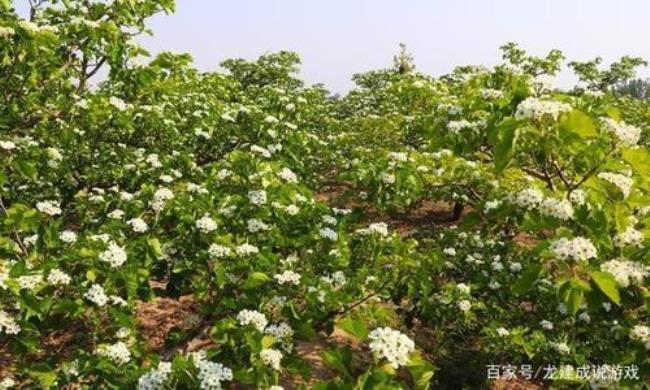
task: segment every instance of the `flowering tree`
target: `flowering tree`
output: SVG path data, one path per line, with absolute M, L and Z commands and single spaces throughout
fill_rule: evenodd
M 427 388 L 431 386 L 483 386 L 485 363 L 560 363 L 565 369 L 596 363 L 637 366 L 637 377 L 617 378 L 634 387 L 649 372 L 648 279 L 650 154 L 647 141 L 647 102 L 617 96 L 609 89 L 632 75 L 640 60 L 625 58 L 605 72 L 593 65 L 572 65 L 588 88 L 569 91 L 552 90 L 545 81 L 559 70 L 563 56 L 558 50 L 535 58 L 512 43 L 503 47 L 505 63 L 490 69 L 468 66 L 436 79 L 417 72 L 404 46 L 393 67 L 354 76 L 358 87 L 343 97 L 332 97 L 320 86 L 307 86 L 295 76 L 300 58 L 290 51 L 265 55 L 254 61 L 226 60 L 223 72 L 198 73 L 188 55 L 163 53 L 142 64 L 146 52 L 132 41 L 153 14 L 173 11 L 174 2 L 157 0 L 71 1 L 33 1 L 27 20 L 18 16 L 7 1 L 0 1 L 0 82 L 4 97 L 0 126 L 0 216 L 0 388 L 115 387 L 216 389 L 233 385 L 275 389 L 298 383 L 319 388 Z M 314 347 L 328 372 L 320 377 L 300 351 Z M 573 374 L 544 379 L 574 385 L 596 383 L 572 370 Z M 166 312 L 168 318 L 151 319 L 145 314 L 157 305 L 179 307 L 181 314 Z M 165 340 L 154 346 L 145 323 L 153 321 Z M 92 78 L 105 69 L 106 78 L 99 84 Z M 408 218 L 428 212 L 418 224 Z M 325 197 L 330 186 L 343 189 Z M 405 215 L 408 229 L 398 229 Z M 460 361 L 469 372 L 458 373 Z

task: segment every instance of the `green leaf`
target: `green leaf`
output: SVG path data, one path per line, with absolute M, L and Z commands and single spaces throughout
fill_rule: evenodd
M 253 289 L 261 285 L 270 279 L 267 275 L 261 272 L 252 272 L 242 286 L 243 289 Z
M 349 370 L 352 365 L 352 353 L 349 347 L 346 347 L 342 349 L 332 350 L 328 350 L 321 353 L 324 363 L 332 368 L 348 377 L 352 377 L 352 376 Z
M 542 269 L 542 264 L 534 265 L 525 272 L 523 274 L 514 284 L 512 287 L 512 291 L 514 294 L 521 295 L 528 291 L 532 286 L 534 282 L 538 279 Z
M 636 171 L 642 176 L 646 177 L 650 177 L 650 151 L 645 148 L 639 148 L 637 149 L 627 149 L 623 151 L 623 157 L 632 167 Z
M 560 125 L 561 130 L 574 133 L 583 138 L 595 137 L 597 134 L 595 123 L 591 117 L 579 110 L 573 110 L 566 115 Z
M 360 320 L 356 320 L 349 317 L 346 317 L 338 323 L 339 327 L 348 333 L 362 340 L 366 338 L 368 334 L 367 328 L 364 322 Z
M 496 171 L 499 172 L 503 171 L 511 161 L 514 151 L 517 135 L 517 125 L 516 121 L 504 121 L 499 126 L 498 133 L 499 131 L 499 140 L 494 153 L 494 162 Z
M 163 253 L 161 247 L 160 241 L 156 238 L 151 238 L 146 242 L 148 243 L 148 247 L 155 258 L 159 258 L 162 257 Z
M 18 160 L 13 162 L 13 167 L 22 175 L 32 181 L 36 181 L 38 174 L 38 170 L 35 164 L 31 162 Z
M 618 305 L 620 305 L 620 296 L 615 278 L 610 274 L 606 272 L 596 271 L 591 273 L 592 280 L 597 287 L 611 300 Z
M 407 366 L 413 378 L 414 386 L 417 389 L 425 390 L 430 387 L 431 379 L 433 378 L 435 370 L 435 366 L 431 363 L 418 355 L 411 356 L 411 358 Z

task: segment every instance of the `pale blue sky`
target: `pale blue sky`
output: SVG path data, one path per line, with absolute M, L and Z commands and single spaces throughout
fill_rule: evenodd
M 149 22 L 155 36 L 140 39 L 143 45 L 153 53 L 165 50 L 191 53 L 199 70 L 212 70 L 224 59 L 234 57 L 252 59 L 264 53 L 285 49 L 296 51 L 302 56 L 302 77 L 309 83 L 322 82 L 333 92 L 346 92 L 352 85 L 350 78 L 352 73 L 389 66 L 400 41 L 406 43 L 419 70 L 434 75 L 447 74 L 455 65 L 478 64 L 492 65 L 500 60 L 498 46 L 509 41 L 515 41 L 530 52 L 541 55 L 553 48 L 560 48 L 569 59 L 584 60 L 600 55 L 608 62 L 625 54 L 638 55 L 650 60 L 650 0 L 353 0 L 177 0 L 176 14 L 158 16 Z M 559 85 L 569 85 L 573 79 L 566 71 L 559 78 Z M 640 75 L 650 76 L 650 70 L 643 69 Z

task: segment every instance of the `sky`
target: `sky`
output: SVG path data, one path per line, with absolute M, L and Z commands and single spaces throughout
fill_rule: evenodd
M 214 70 L 222 60 L 235 57 L 253 59 L 263 54 L 285 49 L 298 52 L 302 59 L 301 77 L 308 83 L 323 83 L 332 92 L 344 93 L 354 86 L 350 77 L 355 73 L 390 66 L 401 41 L 413 55 L 417 70 L 435 76 L 450 72 L 455 66 L 473 64 L 494 65 L 500 61 L 499 46 L 512 40 L 533 54 L 544 55 L 551 49 L 558 48 L 571 60 L 588 60 L 600 55 L 606 64 L 626 54 L 640 56 L 650 60 L 650 45 L 646 42 L 650 34 L 650 0 L 333 0 L 178 0 L 175 14 L 155 16 L 148 24 L 155 35 L 139 39 L 143 46 L 154 54 L 164 50 L 191 53 L 199 70 Z M 576 80 L 569 71 L 564 71 L 557 79 L 558 86 L 570 86 Z M 650 69 L 642 69 L 640 76 L 650 76 Z

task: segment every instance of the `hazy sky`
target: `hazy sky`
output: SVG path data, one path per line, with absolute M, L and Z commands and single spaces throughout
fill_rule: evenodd
M 192 53 L 198 68 L 202 70 L 214 69 L 223 59 L 234 57 L 252 59 L 262 54 L 283 49 L 296 50 L 302 57 L 302 77 L 309 83 L 322 82 L 333 92 L 346 92 L 352 85 L 350 78 L 353 73 L 389 66 L 400 42 L 406 43 L 419 70 L 434 75 L 447 74 L 455 65 L 478 64 L 492 65 L 500 60 L 498 46 L 513 40 L 531 52 L 540 55 L 553 48 L 560 48 L 569 59 L 586 60 L 601 55 L 606 63 L 625 54 L 637 55 L 650 59 L 650 0 L 337 0 L 177 0 L 176 14 L 156 16 L 149 24 L 155 35 L 140 40 L 153 54 L 163 50 Z M 566 71 L 559 78 L 559 85 L 569 85 L 573 79 Z M 644 68 L 640 74 L 644 76 L 650 75 L 650 70 Z

